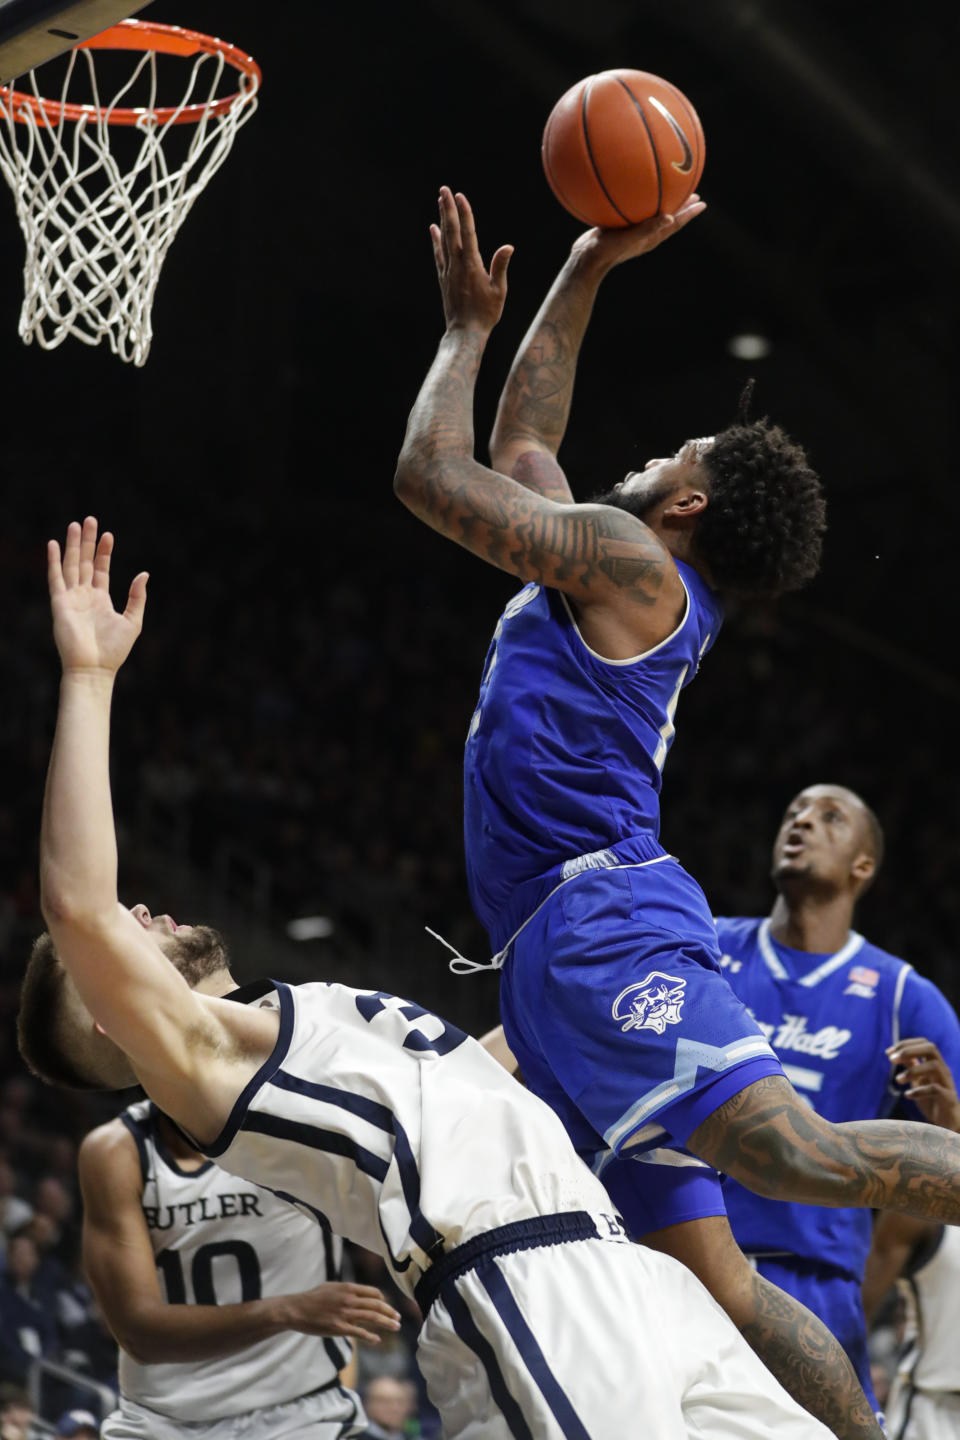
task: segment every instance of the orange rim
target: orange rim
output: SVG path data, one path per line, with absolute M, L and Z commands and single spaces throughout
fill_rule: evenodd
M 139 107 L 106 107 L 89 104 L 64 103 L 0 86 L 0 97 L 12 107 L 14 119 L 23 124 L 26 120 L 25 110 L 59 124 L 62 119 L 77 121 L 94 117 L 105 118 L 110 125 L 137 126 L 149 115 L 158 125 L 198 123 L 204 116 L 222 116 L 258 90 L 262 77 L 260 68 L 253 58 L 227 42 L 177 26 L 126 19 L 81 43 L 76 49 L 149 51 L 191 57 L 199 53 L 218 54 L 241 75 L 241 89 L 208 105 L 202 103 L 185 106 Z

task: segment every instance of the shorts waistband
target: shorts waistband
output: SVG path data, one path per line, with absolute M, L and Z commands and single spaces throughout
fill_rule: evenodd
M 543 1247 L 581 1240 L 600 1238 L 595 1218 L 586 1210 L 533 1217 L 487 1231 L 473 1238 L 435 1261 L 423 1275 L 415 1287 L 415 1299 L 425 1319 L 430 1308 L 444 1286 L 458 1279 L 484 1260 L 528 1249 Z

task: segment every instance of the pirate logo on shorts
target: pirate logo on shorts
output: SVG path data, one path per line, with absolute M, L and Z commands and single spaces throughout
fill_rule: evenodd
M 667 1026 L 680 1023 L 686 980 L 672 977 L 662 972 L 652 972 L 642 980 L 624 989 L 613 1003 L 612 1014 L 615 1019 L 624 1021 L 621 1031 L 652 1029 L 658 1034 L 663 1034 Z

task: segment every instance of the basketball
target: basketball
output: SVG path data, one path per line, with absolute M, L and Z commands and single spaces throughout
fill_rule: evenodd
M 703 172 L 705 145 L 701 124 L 692 103 L 670 82 L 644 71 L 617 68 L 586 77 L 569 89 L 553 107 L 544 129 L 541 155 L 547 180 L 560 203 L 578 219 L 592 226 L 621 227 L 636 224 L 660 213 L 674 213 L 695 189 Z

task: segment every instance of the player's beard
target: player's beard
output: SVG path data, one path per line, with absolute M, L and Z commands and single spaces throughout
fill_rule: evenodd
M 665 477 L 659 483 L 655 482 L 643 490 L 630 492 L 615 488 L 592 496 L 588 503 L 612 506 L 623 510 L 639 519 L 644 520 L 660 501 L 672 490 L 674 483 L 671 479 Z
M 229 966 L 227 947 L 220 933 L 208 926 L 198 925 L 181 934 L 177 932 L 164 948 L 171 962 L 192 988 L 209 976 Z

